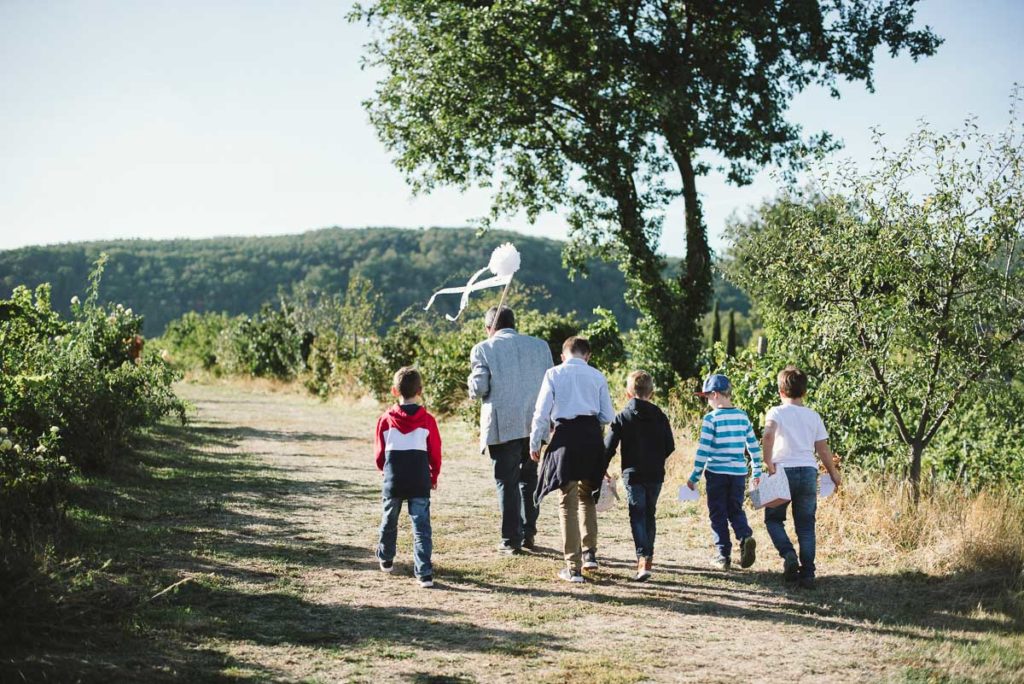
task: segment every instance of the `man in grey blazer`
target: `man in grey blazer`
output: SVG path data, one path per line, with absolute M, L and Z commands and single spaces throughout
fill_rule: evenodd
M 493 462 L 499 505 L 502 517 L 500 550 L 506 553 L 518 553 L 521 547 L 533 550 L 538 512 L 533 496 L 537 481 L 537 464 L 530 459 L 529 446 L 532 413 L 546 371 L 554 364 L 550 348 L 542 339 L 516 333 L 514 312 L 507 307 L 493 307 L 486 312 L 484 320 L 488 338 L 474 346 L 470 355 L 471 371 L 468 381 L 470 398 L 482 400 L 480 423 L 480 452 L 488 451 Z

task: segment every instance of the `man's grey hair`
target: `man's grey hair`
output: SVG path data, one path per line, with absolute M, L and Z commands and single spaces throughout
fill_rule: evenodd
M 508 307 L 502 305 L 500 313 L 497 306 L 489 308 L 484 318 L 485 326 L 489 329 L 499 330 L 508 328 L 515 329 L 515 316 L 512 310 Z

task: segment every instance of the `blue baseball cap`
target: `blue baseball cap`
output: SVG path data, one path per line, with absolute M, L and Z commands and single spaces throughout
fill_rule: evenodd
M 700 396 L 705 397 L 713 392 L 727 392 L 731 390 L 731 384 L 728 378 L 721 374 L 712 374 L 703 383 L 702 391 L 694 393 Z

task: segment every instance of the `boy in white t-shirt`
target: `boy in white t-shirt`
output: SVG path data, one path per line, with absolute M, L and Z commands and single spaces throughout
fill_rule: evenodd
M 816 457 L 820 459 L 837 487 L 841 482 L 841 476 L 836 468 L 828 443 L 828 435 L 822 420 L 818 413 L 802 404 L 807 388 L 807 376 L 795 366 L 788 366 L 778 374 L 778 388 L 782 404 L 767 411 L 763 436 L 764 465 L 769 474 L 775 474 L 777 466 L 783 468 L 789 482 L 791 502 L 765 511 L 765 522 L 770 537 L 784 562 L 783 571 L 786 582 L 798 582 L 801 588 L 813 589 L 815 573 L 815 518 L 818 490 L 818 471 Z M 787 508 L 792 504 L 794 525 L 799 545 L 799 560 L 784 526 Z

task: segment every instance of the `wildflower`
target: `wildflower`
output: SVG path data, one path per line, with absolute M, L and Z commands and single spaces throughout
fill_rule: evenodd
M 36 449 L 36 453 L 41 454 L 42 454 L 46 453 L 47 449 L 46 449 L 45 445 L 40 444 Z
M 0 427 L 0 436 L 6 436 L 8 433 L 8 429 L 5 427 Z
M 64 464 L 68 463 L 66 457 L 62 455 L 62 456 L 59 457 L 59 463 Z
M 0 451 L 6 451 L 12 448 L 13 444 L 10 439 L 4 439 L 0 444 Z
M 160 354 L 160 358 L 166 363 L 170 363 L 171 359 L 171 356 L 168 350 L 162 349 Z
M 16 444 L 15 443 L 14 448 L 15 453 L 20 454 L 22 453 L 22 448 L 20 444 Z
M 125 315 L 127 316 L 131 316 L 132 314 L 132 309 L 130 308 L 128 308 L 124 310 Z
M 78 296 L 76 295 L 71 298 L 70 302 L 72 306 L 77 306 L 80 304 L 80 300 Z
M 50 433 L 56 435 L 59 431 L 59 427 L 57 426 L 51 426 L 50 431 Z

